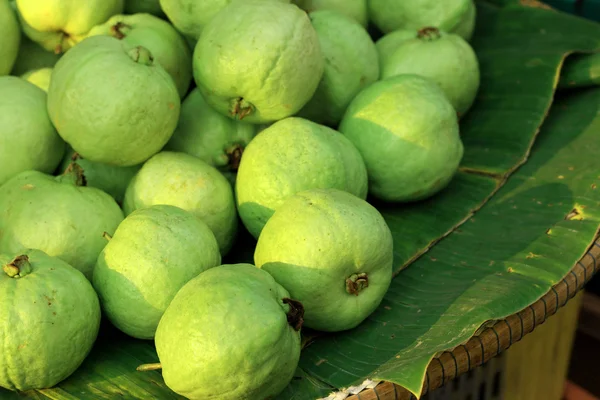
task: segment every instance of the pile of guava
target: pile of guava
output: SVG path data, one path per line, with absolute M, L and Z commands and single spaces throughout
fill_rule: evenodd
M 98 338 L 101 320 L 134 339 L 153 341 L 160 363 L 139 365 L 137 373 L 160 369 L 166 386 L 188 399 L 259 400 L 276 398 L 294 377 L 301 356 L 303 328 L 331 333 L 355 329 L 379 307 L 390 286 L 394 264 L 394 241 L 407 242 L 411 237 L 395 237 L 376 205 L 394 204 L 398 207 L 435 196 L 450 185 L 464 156 L 458 121 L 470 111 L 479 90 L 479 62 L 469 42 L 474 34 L 476 11 L 473 0 L 0 0 L 0 300 L 0 387 L 16 391 L 50 388 L 69 378 L 86 359 Z

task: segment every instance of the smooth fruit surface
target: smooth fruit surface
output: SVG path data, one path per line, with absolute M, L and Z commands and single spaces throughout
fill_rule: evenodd
M 47 92 L 49 87 L 53 68 L 43 68 L 36 70 L 32 70 L 27 72 L 20 77 L 24 79 L 35 85 L 46 92 Z
M 60 259 L 51 257 L 39 250 L 27 250 L 17 253 L 0 253 L 0 295 L 3 303 L 0 312 L 0 386 L 12 390 L 22 391 L 52 387 L 72 374 L 88 355 L 97 337 L 101 317 L 99 301 L 95 292 L 91 285 L 81 273 Z
M 216 267 L 202 273 L 187 283 L 177 294 L 166 311 L 158 326 L 155 341 L 157 351 L 162 367 L 162 372 L 166 385 L 177 393 L 191 399 L 249 400 L 273 398 L 282 391 L 291 380 L 298 363 L 301 349 L 300 334 L 301 305 L 290 301 L 288 292 L 267 273 L 249 264 L 234 264 Z
M 439 86 L 429 79 L 416 75 L 400 75 L 379 81 L 359 93 L 350 105 L 340 125 L 340 131 L 354 144 L 361 154 L 367 167 L 369 178 L 369 192 L 381 200 L 396 202 L 421 200 L 428 197 L 443 189 L 452 179 L 461 161 L 464 149 L 459 134 L 459 129 L 456 111 Z
M 367 194 L 367 172 L 360 154 L 348 139 L 335 130 L 302 118 L 292 117 L 277 122 L 259 133 L 247 147 L 242 157 L 236 181 L 236 194 L 239 214 L 245 226 L 252 235 L 257 239 L 265 224 L 275 211 L 289 197 L 300 191 L 313 188 L 335 188 L 346 191 L 361 198 L 365 198 Z
M 63 56 L 55 66 L 48 94 L 48 109 L 50 117 L 59 134 L 83 157 L 92 161 L 121 166 L 130 166 L 140 164 L 159 151 L 170 138 L 176 126 L 180 109 L 179 95 L 171 77 L 162 66 L 155 62 L 151 53 L 144 47 L 132 46 L 127 42 L 101 35 L 87 38 Z
M 99 256 L 93 272 L 93 284 L 99 295 L 103 309 L 111 322 L 122 331 L 131 336 L 142 339 L 149 339 L 153 338 L 160 319 L 178 290 L 187 282 L 205 270 L 221 265 L 221 257 L 216 239 L 208 226 L 192 214 L 177 207 L 165 205 L 156 205 L 146 208 L 136 210 L 121 223 Z
M 7 75 L 9 74 L 16 60 L 18 54 L 21 37 L 21 33 L 18 21 L 15 13 L 10 5 L 8 0 L 0 0 L 0 76 Z
M 46 108 L 46 94 L 43 90 L 31 83 L 19 78 L 11 76 L 0 77 L 0 131 L 0 185 L 19 173 L 28 170 L 37 170 L 49 173 L 54 171 L 63 155 L 65 148 L 65 144 L 56 131 L 49 118 Z
M 367 202 L 346 192 L 335 189 L 311 189 L 292 196 L 278 209 L 265 226 L 258 241 L 254 257 L 256 266 L 269 272 L 275 280 L 289 291 L 291 296 L 301 302 L 305 309 L 305 326 L 322 331 L 340 331 L 354 328 L 376 309 L 387 290 L 392 278 L 393 246 L 392 234 L 381 214 Z
M 368 17 L 367 0 L 294 0 L 295 5 L 296 4 L 301 8 L 309 13 L 316 11 L 326 10 L 330 10 L 339 12 L 354 20 L 366 28 L 368 24 Z
M 194 50 L 193 61 L 194 78 L 207 103 L 224 115 L 254 123 L 272 122 L 295 114 L 311 99 L 319 83 L 324 69 L 324 61 L 317 35 L 306 13 L 294 5 L 262 0 L 235 1 L 216 15 L 204 29 Z

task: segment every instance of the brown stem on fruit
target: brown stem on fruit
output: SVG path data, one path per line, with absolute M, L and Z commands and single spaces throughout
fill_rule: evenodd
M 237 171 L 239 167 L 241 160 L 244 148 L 242 145 L 237 144 L 237 145 L 232 146 L 226 150 L 226 152 L 228 159 L 228 168 L 233 171 Z
M 241 120 L 252 113 L 254 110 L 254 106 L 243 98 L 243 97 L 239 97 L 231 100 L 231 104 L 230 111 L 231 115 Z
M 122 31 L 125 29 L 131 29 L 131 26 L 126 24 L 122 22 L 117 22 L 116 24 L 110 27 L 110 34 L 114 37 L 120 40 L 124 38 L 125 38 L 126 34 Z
M 13 259 L 10 263 L 4 265 L 3 270 L 9 277 L 14 278 L 20 278 L 25 276 L 31 272 L 32 268 L 27 255 L 19 255 Z
M 71 157 L 71 161 L 76 161 L 82 158 L 78 152 L 74 152 Z
M 290 308 L 287 314 L 287 321 L 296 331 L 300 330 L 304 322 L 304 308 L 302 304 L 298 301 L 288 298 L 283 298 L 282 301 L 285 304 L 289 304 Z
M 112 240 L 112 236 L 108 233 L 107 232 L 103 232 L 103 235 L 102 235 L 104 239 L 108 241 Z
M 369 283 L 368 277 L 366 273 L 361 273 L 357 274 L 354 274 L 346 279 L 346 292 L 352 295 L 358 296 L 360 292 L 364 289 L 368 287 Z
M 143 364 L 137 367 L 136 370 L 139 371 L 145 372 L 148 371 L 152 371 L 160 369 L 162 369 L 161 363 L 150 363 L 148 364 Z
M 73 160 L 67 167 L 64 172 L 59 178 L 62 180 L 66 180 L 71 182 L 77 186 L 87 186 L 87 181 L 82 167 Z
M 441 36 L 441 34 L 438 28 L 434 27 L 425 27 L 421 29 L 420 29 L 417 34 L 417 38 L 429 41 L 438 40 Z

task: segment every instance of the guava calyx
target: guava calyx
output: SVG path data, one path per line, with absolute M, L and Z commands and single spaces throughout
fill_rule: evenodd
M 442 36 L 438 28 L 434 27 L 425 27 L 421 29 L 420 29 L 417 34 L 417 38 L 427 41 L 433 41 L 438 39 Z
M 148 66 L 153 66 L 154 58 L 149 50 L 142 46 L 137 46 L 128 51 L 129 56 L 134 62 Z
M 61 175 L 56 178 L 62 182 L 69 182 L 77 186 L 87 186 L 87 180 L 84 174 L 84 171 L 82 167 L 73 160 L 67 167 L 62 175 Z
M 289 310 L 287 313 L 287 321 L 296 331 L 300 330 L 304 322 L 304 307 L 299 301 L 288 298 L 283 298 L 282 302 L 289 305 Z
M 356 274 L 353 274 L 345 280 L 346 286 L 346 292 L 352 295 L 358 296 L 360 292 L 364 289 L 368 287 L 369 283 L 368 276 L 366 273 L 360 273 Z
M 228 168 L 233 171 L 237 171 L 239 167 L 244 148 L 241 144 L 238 144 L 231 146 L 225 150 L 228 160 Z
M 4 265 L 3 270 L 9 277 L 14 278 L 21 278 L 25 276 L 31 272 L 32 268 L 27 255 L 19 255 L 13 259 L 10 263 Z
M 254 107 L 251 103 L 247 101 L 242 97 L 238 97 L 231 100 L 231 104 L 230 111 L 231 115 L 241 120 L 247 116 L 254 112 Z
M 120 40 L 124 38 L 125 38 L 126 34 L 132 27 L 120 21 L 110 27 L 110 35 Z

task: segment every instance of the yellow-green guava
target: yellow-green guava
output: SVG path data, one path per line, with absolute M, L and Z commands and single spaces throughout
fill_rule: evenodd
M 24 79 L 35 85 L 46 92 L 47 92 L 49 87 L 53 68 L 49 67 L 50 68 L 43 68 L 35 70 L 31 70 L 20 76 Z
M 294 0 L 293 2 L 308 13 L 311 13 L 315 11 L 328 10 L 337 11 L 354 20 L 366 28 L 368 24 L 368 17 L 367 0 Z
M 0 0 L 0 76 L 8 75 L 11 71 L 16 60 L 18 54 L 21 37 L 20 27 L 15 12 L 10 5 L 8 0 Z

